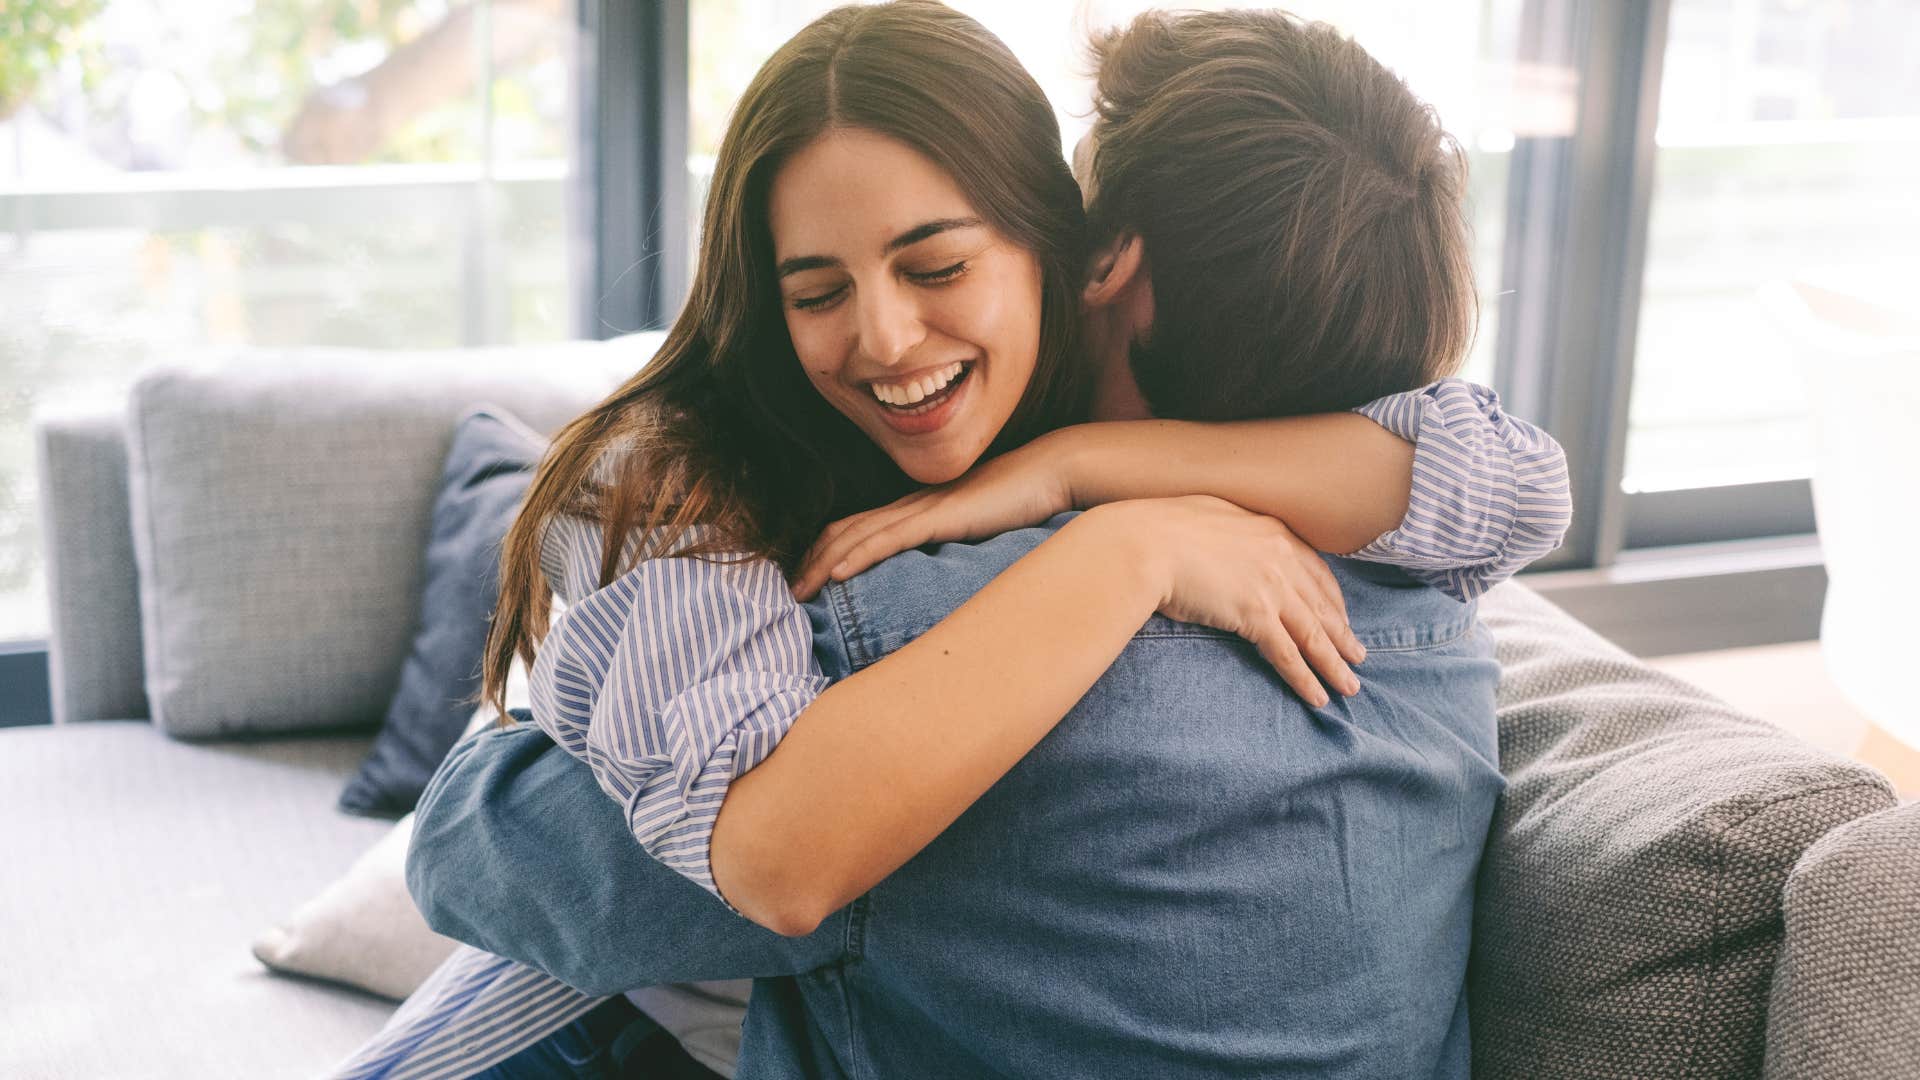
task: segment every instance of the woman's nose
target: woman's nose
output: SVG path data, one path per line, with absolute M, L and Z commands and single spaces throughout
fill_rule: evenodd
M 880 289 L 869 289 L 860 305 L 860 346 L 870 359 L 883 366 L 894 366 L 909 354 L 925 338 L 925 329 L 917 303 L 898 286 Z

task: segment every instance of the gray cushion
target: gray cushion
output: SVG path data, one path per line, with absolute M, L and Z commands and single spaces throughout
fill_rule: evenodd
M 1789 871 L 1811 843 L 1836 825 L 1895 804 L 1891 790 L 1879 774 L 1808 745 L 1628 656 L 1523 587 L 1509 583 L 1481 602 L 1505 671 L 1499 690 L 1501 764 L 1510 782 L 1496 815 L 1480 877 L 1469 985 L 1475 1079 L 1751 1077 L 1760 1071 L 1765 1044 L 1769 985 L 1782 937 L 1781 893 Z
M 271 974 L 249 953 L 253 937 L 340 875 L 393 826 L 385 822 L 340 814 L 332 808 L 339 784 L 367 749 L 365 737 L 311 737 L 202 744 L 173 741 L 145 722 L 103 722 L 0 730 L 0 791 L 5 793 L 6 821 L 0 832 L 0 965 L 0 1074 L 7 1077 L 242 1078 L 317 1076 L 357 1049 L 391 1015 L 393 1003 L 317 981 Z
M 376 725 L 391 700 L 415 625 L 433 494 L 457 418 L 478 400 L 503 404 L 544 435 L 584 411 L 649 358 L 658 336 L 637 335 L 604 343 L 416 353 L 305 350 L 277 355 L 250 350 L 239 363 L 152 369 L 136 380 L 128 399 L 127 438 L 133 543 L 139 578 L 145 686 L 154 722 L 172 735 L 196 736 Z
M 1840 826 L 1816 842 L 1794 867 L 1785 889 L 1786 942 L 1773 981 L 1765 1072 L 1767 1080 L 1819 1077 L 1825 1080 L 1909 1080 L 1920 1075 L 1920 804 L 1910 804 Z
M 431 775 L 466 728 L 480 690 L 484 648 L 498 595 L 501 545 L 531 482 L 533 471 L 548 442 L 498 405 L 478 407 L 459 421 L 434 500 L 417 626 L 395 693 L 369 756 L 342 792 L 339 807 L 349 812 L 396 818 L 412 810 Z
M 142 680 L 137 584 L 128 511 L 127 460 L 121 409 L 96 406 L 37 411 L 34 422 L 41 543 L 47 578 L 50 623 L 49 674 L 52 712 L 55 723 L 148 716 L 148 707 Z

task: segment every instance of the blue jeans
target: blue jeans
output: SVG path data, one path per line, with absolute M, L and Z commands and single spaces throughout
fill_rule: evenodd
M 715 1080 L 719 1075 L 691 1058 L 668 1032 L 622 996 L 611 997 L 560 1030 L 475 1076 L 476 1080 Z

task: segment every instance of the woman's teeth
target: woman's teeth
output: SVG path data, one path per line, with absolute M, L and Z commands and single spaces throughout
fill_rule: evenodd
M 910 407 L 940 393 L 953 383 L 968 366 L 963 362 L 956 362 L 947 366 L 914 379 L 895 383 L 870 383 L 870 390 L 881 403 L 896 407 Z

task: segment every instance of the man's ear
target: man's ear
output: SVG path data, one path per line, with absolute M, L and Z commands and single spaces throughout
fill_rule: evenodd
M 1093 254 L 1088 281 L 1083 292 L 1083 303 L 1091 308 L 1112 305 L 1135 283 L 1145 283 L 1147 272 L 1143 241 L 1137 232 L 1123 232 Z

